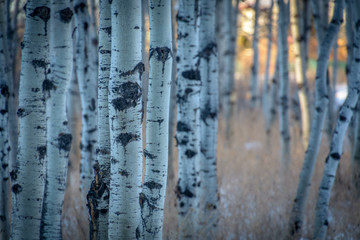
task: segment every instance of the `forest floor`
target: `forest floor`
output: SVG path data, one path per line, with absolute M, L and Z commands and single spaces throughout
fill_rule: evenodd
M 305 152 L 301 139 L 298 123 L 292 120 L 291 131 L 291 158 L 287 167 L 281 166 L 280 155 L 280 144 L 278 122 L 275 122 L 271 134 L 266 134 L 261 110 L 251 110 L 244 105 L 239 108 L 239 113 L 232 119 L 231 140 L 226 140 L 224 134 L 224 122 L 220 118 L 218 144 L 218 175 L 220 202 L 220 218 L 218 235 L 214 239 L 230 240 L 234 239 L 249 240 L 281 239 L 286 232 L 288 220 L 296 190 Z M 351 175 L 350 148 L 347 139 L 331 198 L 330 207 L 331 220 L 328 231 L 328 239 L 360 239 L 360 216 L 359 212 L 360 200 L 355 197 L 355 189 L 351 183 Z M 88 221 L 87 210 L 81 207 L 79 188 L 79 164 L 80 150 L 74 146 L 79 146 L 79 139 L 75 138 L 73 144 L 75 150 L 71 154 L 72 159 L 69 166 L 69 176 L 64 208 L 63 235 L 64 239 L 88 239 Z M 304 231 L 304 238 L 311 238 L 318 187 L 322 176 L 324 162 L 329 150 L 327 137 L 323 134 L 323 139 L 319 154 L 307 207 Z M 175 178 L 168 181 L 166 198 L 163 239 L 177 239 L 178 233 L 175 188 L 177 167 L 176 147 L 173 162 L 175 170 Z M 79 125 L 74 126 L 79 137 Z M 202 239 L 200 232 L 197 239 Z
M 232 135 L 230 141 L 225 140 L 223 121 L 220 121 L 220 125 L 218 141 L 218 174 L 220 201 L 220 212 L 219 233 L 216 239 L 224 239 L 228 240 L 237 239 L 245 240 L 280 239 L 286 233 L 289 216 L 296 191 L 300 172 L 304 158 L 304 152 L 297 122 L 292 121 L 291 132 L 291 158 L 287 167 L 281 166 L 280 155 L 280 144 L 278 122 L 275 122 L 272 131 L 269 136 L 265 132 L 261 110 L 252 111 L 246 107 L 241 109 L 237 116 L 232 121 Z M 360 239 L 360 215 L 358 210 L 360 206 L 360 200 L 355 198 L 355 190 L 351 183 L 351 169 L 349 144 L 345 143 L 344 151 L 331 197 L 330 208 L 331 219 L 328 231 L 328 239 Z M 329 150 L 328 141 L 324 134 L 307 206 L 304 230 L 304 238 L 311 239 L 317 193 L 321 179 L 325 160 Z M 176 180 L 169 182 L 165 209 L 164 230 L 164 239 L 177 239 L 177 216 L 175 203 L 176 199 L 174 192 Z M 197 239 L 202 239 L 200 233 Z

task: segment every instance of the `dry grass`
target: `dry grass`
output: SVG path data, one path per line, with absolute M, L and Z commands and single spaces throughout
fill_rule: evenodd
M 251 111 L 242 105 L 240 112 L 232 121 L 232 136 L 231 141 L 224 140 L 223 125 L 224 121 L 220 120 L 218 147 L 218 171 L 219 191 L 221 204 L 220 211 L 219 233 L 216 239 L 280 239 L 285 233 L 293 199 L 295 195 L 299 173 L 301 169 L 304 157 L 304 151 L 296 123 L 291 128 L 292 158 L 287 169 L 281 167 L 279 152 L 279 142 L 278 123 L 275 123 L 271 135 L 266 136 L 261 110 Z M 355 198 L 354 190 L 351 184 L 351 169 L 349 147 L 346 145 L 335 185 L 333 190 L 330 210 L 332 218 L 328 232 L 328 239 L 360 239 L 360 216 L 359 211 L 360 201 Z M 87 216 L 81 216 L 82 209 L 79 200 L 79 187 L 78 182 L 79 174 L 78 164 L 75 160 L 69 170 L 69 182 L 64 208 L 64 239 L 84 239 L 88 228 L 87 221 Z M 304 232 L 304 237 L 311 238 L 317 191 L 322 175 L 324 161 L 328 152 L 327 140 L 323 139 L 316 168 L 307 208 Z M 177 239 L 178 234 L 176 202 L 176 198 L 174 193 L 176 178 L 168 182 L 164 222 L 164 239 Z M 78 152 L 74 152 L 73 158 L 78 160 Z M 178 163 L 174 162 L 175 169 Z
M 233 134 L 231 141 L 225 141 L 223 131 L 224 127 L 221 120 L 218 141 L 218 175 L 220 199 L 221 203 L 220 210 L 219 234 L 216 239 L 281 239 L 287 228 L 287 224 L 297 186 L 299 175 L 304 158 L 304 151 L 296 124 L 291 127 L 292 141 L 292 158 L 288 168 L 282 168 L 280 163 L 278 123 L 275 123 L 271 136 L 266 136 L 262 118 L 261 111 L 252 111 L 242 108 L 239 114 L 232 120 Z M 353 188 L 351 184 L 351 169 L 349 149 L 345 147 L 337 179 L 333 190 L 330 209 L 332 219 L 328 232 L 328 239 L 360 239 L 360 216 L 358 212 L 360 201 L 356 200 Z M 327 140 L 323 138 L 323 143 L 321 147 L 310 193 L 305 220 L 304 237 L 311 238 L 312 228 L 318 187 L 320 183 L 325 159 L 328 152 Z M 164 239 L 177 239 L 177 221 L 174 191 L 176 181 L 169 181 L 164 223 Z

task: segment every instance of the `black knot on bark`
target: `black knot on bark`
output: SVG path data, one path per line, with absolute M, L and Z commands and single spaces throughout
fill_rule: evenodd
M 166 47 L 157 47 L 155 48 L 150 48 L 149 53 L 149 61 L 153 56 L 157 59 L 156 60 L 163 63 L 162 70 L 162 74 L 164 73 L 165 63 L 168 60 L 172 57 L 172 52 L 170 48 Z
M 46 145 L 44 146 L 39 146 L 37 149 L 38 155 L 39 153 L 39 158 L 40 160 L 45 158 L 46 154 L 46 149 L 47 151 Z
M 8 98 L 10 94 L 9 92 L 9 88 L 8 85 L 4 84 L 3 84 L 0 86 L 1 90 L 1 95 L 5 97 L 6 98 Z
M 58 139 L 58 147 L 60 150 L 69 151 L 70 151 L 72 139 L 72 135 L 70 134 L 60 133 Z
M 177 124 L 177 131 L 180 132 L 187 132 L 191 131 L 191 129 L 189 125 L 181 121 L 178 121 Z
M 66 9 L 62 9 L 59 14 L 60 16 L 60 20 L 65 23 L 67 23 L 71 22 L 73 14 L 72 10 L 69 8 L 64 8 Z
M 117 87 L 113 87 L 113 92 L 118 93 L 120 96 L 117 98 L 112 100 L 112 104 L 116 110 L 121 111 L 125 110 L 132 107 L 135 107 L 139 101 L 142 94 L 141 87 L 136 83 L 130 82 L 126 82 Z
M 144 182 L 144 186 L 148 187 L 150 190 L 156 189 L 160 189 L 162 188 L 162 184 L 156 183 L 158 182 L 150 181 L 145 183 Z
M 52 89 L 53 90 L 55 91 L 57 88 L 55 84 L 50 80 L 49 79 L 45 79 L 43 82 L 42 87 L 42 89 L 44 93 L 47 92 L 49 93 Z
M 144 154 L 145 158 L 151 159 L 155 159 L 157 157 L 153 154 L 152 154 L 145 149 L 144 150 Z
M 192 70 L 184 71 L 182 73 L 182 77 L 183 77 L 190 80 L 201 80 L 200 76 L 200 72 L 199 70 L 195 70 L 191 69 Z
M 207 102 L 204 107 L 205 108 L 201 109 L 201 119 L 207 126 L 207 119 L 215 119 L 217 116 L 217 110 L 211 108 L 210 103 L 211 102 Z
M 30 15 L 32 17 L 38 16 L 41 19 L 45 22 L 47 22 L 50 18 L 50 8 L 49 8 L 45 6 L 40 6 L 42 7 L 36 7 Z
M 340 160 L 341 156 L 338 152 L 334 152 L 336 153 L 332 153 L 330 154 L 331 158 L 333 158 L 335 160 Z
M 211 54 L 212 55 L 216 56 L 217 48 L 217 44 L 215 42 L 211 42 L 205 46 L 196 56 L 196 57 L 203 58 L 207 61 L 211 60 L 210 59 Z
M 133 141 L 137 140 L 141 137 L 140 136 L 135 134 L 129 133 L 123 133 L 119 134 L 116 138 L 115 141 L 119 143 L 124 147 L 129 143 Z
M 78 11 L 84 12 L 84 11 L 87 7 L 85 3 L 83 2 L 80 3 L 74 6 L 75 13 L 78 13 Z
M 14 194 L 17 194 L 21 192 L 22 190 L 22 189 L 21 185 L 17 184 L 14 184 L 11 189 Z
M 195 156 L 197 153 L 194 151 L 189 149 L 185 151 L 185 156 L 186 154 L 187 158 L 191 158 Z

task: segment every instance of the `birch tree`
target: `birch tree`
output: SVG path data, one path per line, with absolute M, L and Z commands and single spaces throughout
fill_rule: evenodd
M 259 62 L 258 57 L 259 59 L 258 52 L 258 21 L 260 12 L 259 9 L 259 0 L 256 0 L 254 8 L 255 12 L 254 26 L 253 41 L 253 62 L 251 70 L 251 81 L 250 85 L 251 97 L 251 102 L 250 104 L 252 108 L 256 106 L 258 99 L 258 76 Z
M 271 4 L 269 9 L 268 16 L 269 21 L 268 24 L 268 35 L 267 52 L 266 59 L 265 76 L 263 90 L 262 96 L 263 114 L 264 115 L 266 132 L 268 133 L 270 132 L 269 117 L 270 119 L 269 102 L 270 97 L 269 99 L 270 86 L 269 82 L 270 74 L 270 65 L 271 53 L 272 37 L 273 9 L 274 4 L 274 0 L 271 0 Z
M 0 196 L 0 239 L 8 239 L 9 237 L 10 222 L 9 215 L 9 206 L 10 208 L 9 200 L 10 196 L 9 191 L 10 187 L 9 170 L 9 166 L 10 152 L 11 150 L 9 142 L 9 130 L 8 126 L 9 120 L 8 108 L 9 96 L 9 90 L 8 81 L 10 80 L 9 75 L 11 74 L 9 66 L 7 61 L 8 53 L 7 48 L 8 44 L 7 40 L 6 21 L 5 1 L 1 0 L 0 3 L 0 91 L 1 95 L 0 100 L 0 158 L 1 169 L 0 171 L 1 175 Z
M 275 73 L 273 74 L 270 92 L 269 101 L 269 118 L 267 121 L 268 129 L 270 129 L 274 122 L 276 117 L 278 104 L 278 95 L 279 77 L 280 71 L 279 60 L 280 56 L 279 55 L 279 50 L 278 48 L 277 59 L 276 57 Z
M 12 239 L 39 239 L 42 208 L 45 180 L 46 134 L 45 104 L 44 97 L 49 89 L 47 83 L 49 81 L 48 76 L 49 63 L 48 50 L 48 34 L 50 14 L 49 1 L 45 0 L 33 1 L 29 0 L 26 5 L 26 18 L 24 38 L 22 45 L 22 53 L 20 83 L 19 102 L 19 107 L 17 112 L 19 119 L 19 142 L 18 155 L 16 167 L 11 175 L 12 181 L 12 223 L 11 227 L 12 231 L 11 236 Z
M 202 0 L 199 7 L 200 11 L 199 38 L 199 48 L 197 56 L 201 82 L 200 101 L 200 156 L 200 160 L 196 167 L 197 175 L 198 176 L 197 183 L 198 186 L 196 195 L 197 225 L 197 230 L 203 238 L 210 238 L 216 236 L 217 226 L 219 218 L 218 205 L 218 192 L 216 159 L 217 137 L 218 115 L 218 78 L 217 71 L 218 65 L 216 53 L 217 47 L 215 37 L 215 0 Z
M 64 201 L 69 153 L 71 145 L 72 136 L 68 128 L 68 122 L 66 114 L 66 92 L 72 71 L 72 38 L 71 40 L 72 28 L 71 23 L 73 14 L 68 0 L 56 1 L 52 0 L 51 4 L 50 33 L 50 70 L 49 79 L 45 79 L 42 86 L 46 104 L 47 135 L 46 148 L 46 157 L 47 161 L 46 170 L 46 181 L 40 235 L 41 239 L 61 239 L 61 218 L 62 206 Z
M 196 180 L 196 174 L 195 163 L 199 161 L 200 151 L 200 88 L 201 84 L 200 79 L 200 73 L 196 66 L 196 56 L 198 48 L 197 24 L 198 8 L 197 3 L 192 0 L 181 0 L 179 3 L 179 9 L 177 17 L 178 27 L 178 31 L 177 72 L 179 73 L 177 79 L 177 130 L 176 137 L 178 149 L 178 179 L 176 192 L 177 196 L 179 239 L 191 238 L 195 237 L 194 226 L 195 214 Z
M 350 77 L 348 80 L 349 84 L 349 92 L 347 97 L 339 112 L 339 114 L 335 130 L 333 135 L 329 154 L 325 162 L 325 167 L 321 183 L 319 189 L 315 212 L 315 220 L 314 239 L 325 239 L 327 230 L 330 223 L 328 212 L 331 191 L 334 184 L 336 173 L 342 154 L 343 144 L 347 129 L 352 118 L 354 109 L 359 98 L 360 86 L 359 71 L 360 63 L 356 58 L 352 58 Z M 360 43 L 360 26 L 356 25 L 356 35 L 353 46 L 354 56 L 360 56 L 360 51 L 359 45 Z M 355 22 L 358 22 L 360 19 L 357 17 Z
M 141 99 L 142 94 L 141 89 L 141 77 L 145 69 L 142 61 L 141 24 L 141 1 L 129 1 L 123 0 L 111 2 L 111 61 L 109 91 L 109 106 L 110 144 L 111 148 L 110 155 L 111 168 L 109 210 L 109 218 L 108 235 L 109 239 L 131 239 L 138 238 L 140 233 L 138 226 L 140 219 L 139 195 L 141 191 L 142 173 L 142 119 L 143 111 Z
M 290 138 L 289 125 L 288 100 L 289 88 L 288 65 L 288 45 L 287 41 L 288 31 L 288 7 L 283 0 L 278 0 L 279 9 L 279 13 L 278 22 L 279 20 L 278 39 L 279 63 L 280 76 L 279 87 L 280 109 L 279 115 L 280 123 L 280 132 L 281 136 L 280 140 L 281 154 L 281 160 L 283 163 L 283 165 L 287 165 L 290 160 Z
M 315 89 L 315 111 L 314 111 L 308 147 L 305 153 L 305 157 L 302 169 L 300 173 L 300 177 L 297 191 L 290 217 L 289 228 L 289 236 L 293 236 L 299 234 L 303 225 L 304 213 L 312 178 L 317 156 L 320 146 L 322 131 L 327 109 L 328 95 L 326 85 L 326 77 L 328 64 L 331 48 L 335 40 L 341 24 L 343 20 L 343 16 L 344 0 L 336 0 L 335 3 L 333 15 L 331 22 L 323 40 L 320 45 L 317 68 L 316 70 Z
M 82 110 L 81 157 L 81 185 L 82 201 L 84 205 L 86 202 L 86 196 L 89 190 L 93 175 L 93 163 L 94 163 L 97 138 L 97 111 L 96 113 L 97 105 L 97 84 L 96 71 L 93 64 L 91 64 L 92 59 L 97 57 L 91 55 L 92 51 L 90 49 L 93 47 L 90 42 L 90 34 L 89 30 L 90 26 L 88 9 L 86 0 L 77 0 L 74 2 L 75 18 L 75 24 L 76 28 L 75 32 L 76 36 L 76 73 L 79 84 Z
M 101 0 L 100 3 L 99 26 L 99 43 L 98 54 L 99 58 L 98 79 L 98 130 L 96 156 L 97 164 L 95 175 L 95 180 L 92 182 L 90 190 L 87 197 L 90 209 L 90 239 L 108 239 L 108 221 L 110 177 L 110 134 L 109 119 L 108 90 L 110 74 L 111 61 L 111 6 L 109 0 Z
M 173 58 L 172 54 L 171 5 L 171 1 L 150 0 L 149 5 L 150 37 L 149 66 L 149 80 L 148 97 L 146 117 L 146 147 L 144 151 L 144 155 L 146 160 L 146 168 L 142 193 L 140 195 L 141 218 L 140 231 L 142 239 L 162 239 L 162 232 L 164 208 L 168 163 L 168 134 L 169 112 L 170 91 L 172 64 Z
M 301 28 L 300 23 L 302 15 L 301 16 L 300 1 L 298 0 L 294 0 L 289 2 L 290 6 L 291 23 L 290 23 L 292 35 L 294 40 L 293 46 L 295 57 L 294 61 L 295 73 L 295 77 L 297 84 L 301 114 L 302 134 L 304 147 L 306 148 L 309 139 L 310 129 L 310 117 L 309 100 L 309 96 L 308 85 L 306 77 L 306 73 L 305 48 L 304 49 L 305 43 L 301 42 L 305 40 L 305 36 L 301 36 Z

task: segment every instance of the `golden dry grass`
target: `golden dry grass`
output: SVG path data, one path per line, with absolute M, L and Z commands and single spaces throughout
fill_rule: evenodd
M 293 122 L 291 129 L 292 138 L 291 143 L 292 158 L 287 169 L 280 165 L 278 123 L 275 122 L 271 135 L 266 136 L 261 111 L 252 111 L 246 108 L 242 108 L 239 113 L 232 121 L 232 138 L 229 142 L 225 140 L 223 132 L 223 121 L 220 120 L 220 125 L 218 141 L 218 174 L 220 201 L 220 213 L 219 232 L 216 239 L 281 239 L 286 232 L 288 220 L 296 190 L 300 172 L 304 158 L 304 152 L 297 124 Z M 359 211 L 360 201 L 355 198 L 354 190 L 351 184 L 351 169 L 349 147 L 345 146 L 344 152 L 335 185 L 332 194 L 330 209 L 332 219 L 328 232 L 328 239 L 360 239 L 360 216 Z M 328 153 L 328 140 L 323 139 L 310 192 L 306 213 L 304 232 L 304 237 L 310 238 L 312 234 L 312 228 L 318 187 L 320 183 L 325 159 Z M 168 192 L 166 201 L 164 225 L 164 239 L 177 239 L 177 221 L 174 190 L 176 180 L 168 182 Z

